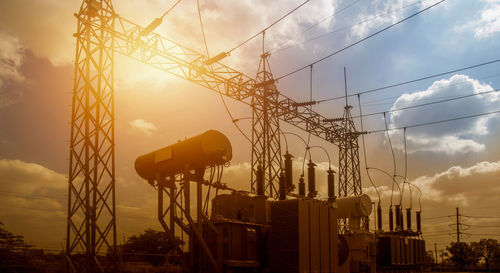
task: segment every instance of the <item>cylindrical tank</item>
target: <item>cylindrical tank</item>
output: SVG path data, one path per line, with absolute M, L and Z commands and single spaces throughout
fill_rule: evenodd
M 411 208 L 407 208 L 406 211 L 407 228 L 407 230 L 411 230 Z
M 143 178 L 149 181 L 177 174 L 182 173 L 187 166 L 189 170 L 198 169 L 213 165 L 223 164 L 231 160 L 232 156 L 232 149 L 231 144 L 226 136 L 220 132 L 215 130 L 210 130 L 199 135 L 176 143 L 144 155 L 138 157 L 135 162 L 135 168 L 137 173 Z
M 293 182 L 292 165 L 292 155 L 288 153 L 287 152 L 284 156 L 285 177 L 286 181 L 285 185 L 287 190 L 292 191 L 294 188 Z
M 301 177 L 299 179 L 299 196 L 304 197 L 305 197 L 305 187 L 304 178 L 302 174 Z
M 336 199 L 338 218 L 362 217 L 366 217 L 370 215 L 372 210 L 372 206 L 370 197 L 365 194 L 361 194 L 363 195 L 349 197 L 341 198 Z
M 308 176 L 308 192 L 309 190 L 308 196 L 312 198 L 316 196 L 317 195 L 315 181 L 315 166 L 317 165 L 310 160 L 308 164 L 307 174 Z
M 335 192 L 334 177 L 334 173 L 336 173 L 332 170 L 330 168 L 327 172 L 327 180 L 328 196 L 329 200 L 333 200 L 335 196 Z
M 264 195 L 264 173 L 262 165 L 259 164 L 257 167 L 256 175 L 256 179 L 257 195 L 262 196 Z
M 390 206 L 389 209 L 389 230 L 392 231 L 394 230 L 394 226 L 393 213 L 392 206 Z

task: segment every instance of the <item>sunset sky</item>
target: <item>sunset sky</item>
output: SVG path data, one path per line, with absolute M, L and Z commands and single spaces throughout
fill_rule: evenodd
M 38 247 L 60 249 L 65 239 L 67 186 L 71 103 L 74 69 L 76 13 L 82 2 L 78 0 L 1 0 L 0 5 L 0 220 L 9 231 L 22 235 Z M 147 228 L 161 229 L 156 218 L 156 191 L 136 174 L 132 164 L 137 156 L 210 129 L 218 130 L 227 135 L 233 146 L 233 159 L 223 178 L 231 187 L 249 190 L 250 145 L 230 121 L 218 94 L 116 54 L 115 111 L 118 239 L 138 233 Z M 313 66 L 313 100 L 320 100 L 344 95 L 343 70 L 346 66 L 348 92 L 352 94 L 500 59 L 500 0 L 447 0 L 423 13 Z M 424 233 L 429 249 L 435 242 L 441 250 L 454 238 L 452 225 L 456 206 L 464 216 L 464 241 L 492 238 L 500 239 L 500 120 L 498 114 L 406 129 L 407 175 L 410 181 L 422 190 L 421 199 Z M 270 64 L 274 76 L 278 77 L 311 63 L 439 1 L 435 0 L 312 0 L 266 32 L 265 49 L 271 53 Z M 376 113 L 471 94 L 500 89 L 500 61 L 490 64 L 360 96 L 363 114 Z M 303 2 L 299 0 L 200 0 L 210 56 L 226 51 L 258 32 Z M 500 110 L 500 94 L 495 92 L 387 114 L 388 128 L 397 128 Z M 200 52 L 204 51 L 195 0 L 184 0 L 168 15 L 156 32 Z M 115 11 L 123 17 L 144 26 L 167 10 L 176 1 L 156 0 L 114 0 Z M 365 136 L 367 166 L 381 169 L 393 175 L 394 162 L 386 133 L 376 132 Z M 256 74 L 263 41 L 258 37 L 236 50 L 222 62 L 251 76 Z M 309 99 L 309 69 L 279 80 L 277 87 L 281 93 L 298 101 Z M 405 175 L 403 130 L 395 130 L 390 133 L 397 175 Z M 390 202 L 392 178 L 373 169 L 370 174 L 382 197 L 383 212 L 387 211 Z M 327 157 L 322 150 L 312 149 L 312 160 L 318 163 L 318 181 L 321 198 L 326 196 Z M 315 105 L 313 109 L 328 117 L 340 117 L 345 100 L 334 100 Z M 288 136 L 289 149 L 296 159 L 296 175 L 300 172 L 305 146 L 299 139 Z M 376 114 L 363 119 L 365 131 L 379 131 L 385 128 L 383 114 Z M 251 115 L 250 107 L 227 98 L 229 108 L 234 117 L 245 118 Z M 377 196 L 367 177 L 365 158 L 360 149 L 363 189 L 376 202 Z M 310 145 L 320 145 L 328 150 L 334 167 L 338 166 L 338 150 L 334 145 L 313 137 Z M 359 115 L 358 97 L 349 97 L 354 117 Z M 251 135 L 249 120 L 237 122 L 246 134 Z M 307 134 L 281 122 L 283 130 L 295 132 L 307 138 Z M 417 211 L 419 195 L 413 189 L 412 208 Z M 407 187 L 403 199 L 404 208 L 410 206 Z

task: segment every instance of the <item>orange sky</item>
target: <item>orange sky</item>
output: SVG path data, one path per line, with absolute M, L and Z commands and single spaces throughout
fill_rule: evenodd
M 73 13 L 77 12 L 81 1 L 40 1 L 14 0 L 0 2 L 0 56 L 7 66 L 0 66 L 0 219 L 10 231 L 24 235 L 29 240 L 41 247 L 58 248 L 65 235 L 69 126 L 75 40 L 71 37 L 76 28 Z M 216 129 L 226 134 L 233 144 L 233 159 L 223 178 L 233 187 L 248 189 L 250 146 L 229 119 L 217 94 L 121 56 L 116 56 L 116 133 L 118 238 L 135 234 L 149 227 L 160 229 L 156 219 L 156 192 L 135 174 L 132 163 L 138 155 L 210 129 Z M 499 57 L 492 51 L 500 42 L 493 21 L 491 37 L 473 39 L 485 33 L 485 28 L 472 34 L 460 28 L 474 27 L 474 22 L 449 23 L 440 29 L 439 12 L 446 18 L 458 18 L 458 4 L 449 3 L 426 15 L 425 20 L 408 23 L 422 38 L 414 41 L 404 36 L 405 31 L 397 29 L 387 36 L 352 49 L 331 62 L 315 66 L 314 83 L 315 99 L 343 95 L 343 67 L 347 65 L 350 92 L 372 88 Z M 500 151 L 497 138 L 500 129 L 497 117 L 485 121 L 486 131 L 482 132 L 479 123 L 468 124 L 466 129 L 460 123 L 408 131 L 411 151 L 408 157 L 408 178 L 423 189 L 422 204 L 425 218 L 453 214 L 455 207 L 461 207 L 467 216 L 498 216 L 500 185 Z M 300 2 L 288 0 L 270 6 L 264 1 L 201 1 L 210 54 L 214 55 L 244 40 Z M 482 88 L 498 88 L 498 79 L 485 77 L 498 71 L 498 65 L 490 69 L 463 72 L 469 77 L 449 75 L 397 90 L 395 94 L 374 95 L 366 100 L 378 104 L 364 112 L 384 111 L 410 100 L 403 93 L 413 94 L 411 102 L 443 96 L 449 93 L 430 94 L 432 90 L 476 91 Z M 340 36 L 272 55 L 271 65 L 275 75 L 281 75 L 337 49 L 341 45 L 352 42 L 394 18 L 372 20 L 369 25 L 351 29 Z M 293 35 L 344 6 L 346 1 L 313 1 L 294 16 L 278 25 L 266 34 L 266 44 L 269 50 L 289 40 Z M 194 1 L 183 1 L 156 31 L 202 53 L 203 48 Z M 144 26 L 160 14 L 171 1 L 123 1 L 114 1 L 116 11 L 126 18 Z M 404 6 L 412 1 L 385 1 L 395 7 L 375 6 L 369 10 L 358 8 L 344 17 L 326 19 L 313 30 L 319 34 L 338 28 L 385 10 Z M 393 161 L 386 136 L 380 133 L 367 136 L 367 163 L 392 173 Z M 454 114 L 459 115 L 466 110 L 494 109 L 495 96 L 484 96 L 473 104 L 460 102 L 443 112 L 434 109 L 403 116 L 402 122 L 410 123 L 427 114 L 431 120 Z M 256 71 L 260 53 L 261 41 L 257 39 L 231 55 L 223 62 L 253 77 Z M 299 101 L 306 100 L 309 95 L 309 74 L 303 72 L 278 82 L 279 91 Z M 381 193 L 386 209 L 389 203 L 391 179 L 375 171 L 372 175 Z M 296 156 L 296 174 L 300 173 L 304 144 L 289 136 L 290 151 Z M 404 171 L 401 133 L 393 133 L 398 171 L 401 175 Z M 315 106 L 317 110 L 327 116 L 338 116 L 343 109 L 342 102 Z M 238 102 L 226 100 L 234 117 L 248 117 L 251 113 L 248 107 Z M 326 157 L 322 150 L 311 150 L 313 159 L 320 164 L 318 179 L 325 181 Z M 450 221 L 443 219 L 424 221 L 424 231 L 431 233 L 441 229 Z M 336 147 L 313 137 L 311 145 L 322 145 L 328 150 L 335 166 L 338 160 Z M 380 115 L 366 120 L 365 126 L 371 130 L 384 128 Z M 376 195 L 366 178 L 364 158 L 361 153 L 364 190 L 376 200 Z M 484 6 L 473 6 L 470 13 L 480 15 L 497 9 L 485 2 Z M 498 220 L 468 218 L 469 223 L 497 224 Z M 421 31 L 427 24 L 435 24 L 437 33 Z M 250 122 L 243 120 L 239 123 L 245 132 L 250 133 Z M 463 89 L 448 88 L 456 81 L 466 82 Z M 452 238 L 438 239 L 431 236 L 429 242 L 447 243 Z M 283 123 L 283 130 L 305 134 Z M 325 196 L 326 183 L 319 183 L 320 195 Z M 494 233 L 483 230 L 470 230 L 471 234 Z M 459 42 L 469 36 L 470 47 Z M 413 195 L 413 208 L 418 207 L 417 196 Z M 299 35 L 292 43 L 308 37 Z M 396 19 L 408 13 L 396 13 Z M 408 191 L 403 202 L 408 205 Z M 457 43 L 450 47 L 451 40 Z

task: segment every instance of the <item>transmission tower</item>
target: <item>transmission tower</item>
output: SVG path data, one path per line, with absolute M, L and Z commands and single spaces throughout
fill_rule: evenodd
M 279 192 L 276 187 L 281 169 L 281 156 L 280 141 L 279 118 L 277 111 L 277 107 L 279 104 L 279 93 L 276 87 L 269 65 L 269 54 L 264 52 L 261 56 L 258 72 L 256 76 L 255 93 L 252 99 L 252 169 L 251 186 L 252 192 L 256 192 L 257 169 L 261 166 L 265 176 L 265 194 L 268 196 L 278 198 Z
M 98 252 L 111 251 L 112 255 L 116 253 L 115 176 L 114 123 L 113 71 L 114 37 L 111 33 L 102 29 L 114 29 L 114 11 L 110 0 L 87 0 L 82 3 L 79 13 L 74 15 L 78 18 L 76 37 L 76 48 L 75 73 L 72 106 L 70 150 L 66 253 L 68 260 L 67 267 L 68 271 L 77 272 L 105 272 L 98 259 Z M 97 29 L 91 26 L 93 24 L 99 25 L 103 28 Z
M 339 141 L 339 198 L 360 195 L 362 194 L 359 159 L 359 152 L 358 137 L 360 133 L 356 129 L 351 113 L 352 106 L 348 105 L 346 71 L 344 67 L 345 95 L 346 102 L 341 125 L 342 129 L 342 136 Z M 347 226 L 348 221 L 345 219 L 341 219 L 340 222 L 341 231 L 344 232 L 348 229 Z M 367 218 L 362 221 L 363 226 L 368 226 Z
M 339 145 L 339 197 L 353 196 L 362 194 L 361 182 L 360 175 L 359 154 L 358 136 L 360 133 L 356 131 L 353 119 L 350 111 L 353 107 L 347 104 L 344 109 L 344 113 L 342 123 L 342 128 L 344 129 L 343 136 L 340 140 Z

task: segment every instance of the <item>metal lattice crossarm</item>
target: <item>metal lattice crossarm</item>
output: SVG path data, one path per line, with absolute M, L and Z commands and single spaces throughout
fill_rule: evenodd
M 251 106 L 252 97 L 260 95 L 255 92 L 256 85 L 259 87 L 255 79 L 242 73 L 219 62 L 206 64 L 207 57 L 197 51 L 190 49 L 160 35 L 152 32 L 146 35 L 142 35 L 144 28 L 114 13 L 115 29 L 111 29 L 108 25 L 100 25 L 94 22 L 86 22 L 86 18 L 78 17 L 79 20 L 92 25 L 92 28 L 97 29 L 113 34 L 115 39 L 114 48 L 115 52 L 132 58 L 181 78 L 192 82 Z M 270 101 L 269 106 L 275 114 L 282 120 L 336 145 L 343 136 L 343 131 L 340 125 L 334 121 L 330 120 L 316 112 L 279 93 L 277 101 Z M 274 85 L 274 79 L 268 83 Z

